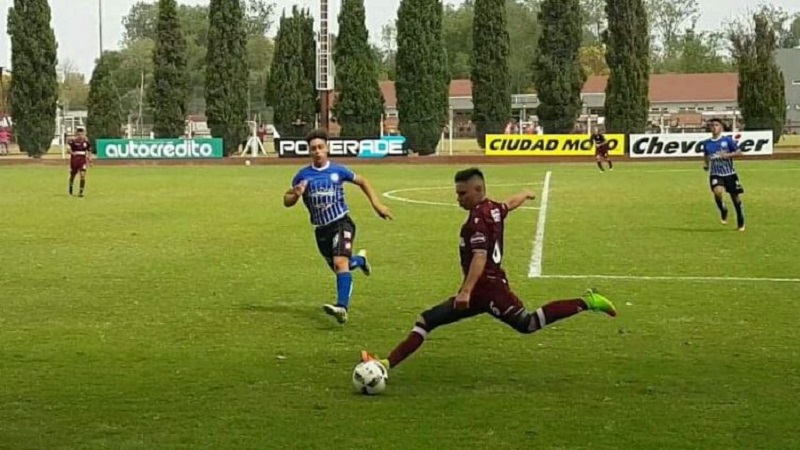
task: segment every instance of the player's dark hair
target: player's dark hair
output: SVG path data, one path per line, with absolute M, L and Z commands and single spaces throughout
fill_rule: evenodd
M 473 178 L 477 177 L 481 179 L 481 180 L 485 180 L 484 176 L 480 169 L 472 167 L 474 168 L 465 169 L 460 171 L 455 174 L 454 180 L 456 183 L 469 181 Z
M 717 123 L 724 127 L 724 124 L 722 120 L 718 118 L 715 117 L 708 120 L 708 124 Z
M 313 130 L 312 130 L 306 135 L 305 140 L 309 145 L 312 141 L 316 139 L 321 139 L 326 142 L 329 140 L 329 135 L 326 129 L 318 128 Z

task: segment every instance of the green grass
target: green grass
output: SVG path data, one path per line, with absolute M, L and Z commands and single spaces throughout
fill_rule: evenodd
M 799 449 L 797 391 L 800 381 L 800 355 L 796 346 L 798 283 L 726 281 L 527 279 L 538 210 L 521 210 L 510 217 L 506 234 L 506 267 L 514 290 L 531 307 L 596 286 L 618 303 L 619 318 L 586 313 L 530 336 L 522 336 L 491 318 L 481 317 L 432 332 L 424 348 L 395 370 L 384 395 L 369 398 L 352 393 L 349 376 L 362 347 L 385 355 L 409 331 L 418 312 L 454 293 L 460 281 L 457 257 L 458 231 L 466 213 L 453 206 L 421 205 L 386 199 L 398 218 L 393 223 L 379 220 L 356 189 L 349 196 L 358 227 L 357 246 L 369 248 L 375 272 L 370 279 L 357 274 L 350 322 L 343 328 L 322 313 L 319 305 L 331 299 L 335 282 L 317 252 L 305 211 L 283 209 L 280 198 L 295 167 L 96 167 L 89 172 L 88 198 L 67 198 L 64 168 L 0 167 L 2 227 L 0 306 L 0 449 L 431 449 Z M 487 165 L 491 195 L 502 198 L 520 187 L 499 184 L 533 184 L 538 192 L 546 170 L 552 171 L 544 251 L 544 274 L 594 274 L 668 276 L 798 277 L 800 164 L 789 162 L 740 162 L 739 168 L 746 191 L 747 232 L 720 225 L 707 188 L 707 175 L 693 163 L 619 164 L 613 173 L 598 174 L 592 165 Z M 442 188 L 398 193 L 409 199 L 453 204 L 452 166 L 357 166 L 382 191 L 424 186 Z

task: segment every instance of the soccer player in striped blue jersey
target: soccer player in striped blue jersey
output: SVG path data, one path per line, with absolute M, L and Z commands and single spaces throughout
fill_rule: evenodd
M 703 149 L 705 157 L 704 170 L 709 171 L 710 175 L 709 182 L 717 206 L 721 215 L 721 222 L 727 225 L 728 210 L 723 201 L 723 195 L 727 191 L 730 196 L 737 215 L 737 224 L 739 231 L 745 231 L 745 221 L 741 196 L 744 191 L 734 167 L 734 158 L 741 155 L 736 142 L 730 135 L 723 136 L 723 123 L 718 119 L 713 119 L 709 122 L 711 130 L 713 136 L 703 142 Z
M 353 256 L 352 248 L 356 233 L 356 226 L 349 214 L 349 208 L 345 199 L 344 183 L 352 183 L 358 185 L 367 197 L 376 213 L 383 219 L 393 219 L 391 211 L 380 202 L 377 195 L 366 178 L 356 174 L 346 166 L 331 162 L 328 157 L 328 134 L 325 130 L 319 129 L 310 132 L 306 138 L 311 156 L 311 164 L 300 169 L 291 182 L 292 187 L 285 192 L 283 201 L 286 207 L 293 207 L 301 198 L 308 211 L 311 224 L 315 227 L 315 234 L 318 250 L 336 275 L 337 299 L 336 304 L 324 304 L 322 309 L 343 325 L 347 320 L 353 282 L 351 270 L 358 268 L 367 276 L 372 272 L 364 249 Z

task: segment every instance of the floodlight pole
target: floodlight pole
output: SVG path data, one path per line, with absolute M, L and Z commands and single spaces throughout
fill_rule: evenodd
M 98 0 L 98 30 L 99 56 L 102 57 L 103 51 L 103 8 L 102 6 L 103 0 Z
M 331 54 L 331 36 L 329 30 L 329 0 L 320 0 L 320 23 L 317 44 L 317 88 L 320 103 L 319 126 L 329 131 L 330 106 L 331 100 L 330 92 L 334 89 L 334 81 L 333 68 Z

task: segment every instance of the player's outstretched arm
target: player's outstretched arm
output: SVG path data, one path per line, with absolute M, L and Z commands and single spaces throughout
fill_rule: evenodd
M 393 219 L 393 216 L 389 208 L 381 203 L 376 193 L 369 182 L 364 176 L 356 175 L 353 179 L 353 183 L 359 186 L 368 199 L 373 208 L 380 217 L 384 219 Z
M 509 198 L 504 202 L 510 212 L 518 208 L 524 204 L 528 200 L 535 199 L 535 194 L 529 190 L 526 190 L 514 195 Z

